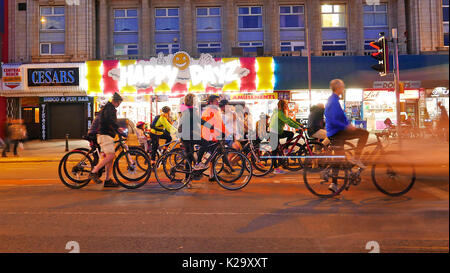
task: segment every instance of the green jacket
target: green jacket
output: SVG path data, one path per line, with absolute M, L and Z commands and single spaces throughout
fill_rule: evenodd
M 274 133 L 277 132 L 278 134 L 282 134 L 284 129 L 285 125 L 286 124 L 291 127 L 298 129 L 302 127 L 302 125 L 298 122 L 286 116 L 283 112 L 276 109 L 273 113 L 271 117 L 270 124 L 270 131 Z

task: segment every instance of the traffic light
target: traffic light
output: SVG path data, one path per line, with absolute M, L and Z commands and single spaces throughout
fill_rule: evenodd
M 389 55 L 387 42 L 385 37 L 381 36 L 377 41 L 369 43 L 371 44 L 369 45 L 377 50 L 377 52 L 371 53 L 371 57 L 377 60 L 378 64 L 371 66 L 374 70 L 378 71 L 380 76 L 386 76 L 389 72 Z

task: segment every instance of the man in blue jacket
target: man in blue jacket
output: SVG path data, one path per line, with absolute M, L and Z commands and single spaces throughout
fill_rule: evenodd
M 344 94 L 345 89 L 345 85 L 343 81 L 339 79 L 335 79 L 330 82 L 330 87 L 333 93 L 329 98 L 325 108 L 325 115 L 327 136 L 335 146 L 343 147 L 345 140 L 358 139 L 357 146 L 355 152 L 355 158 L 350 158 L 348 160 L 362 169 L 366 168 L 363 163 L 359 161 L 363 149 L 367 142 L 369 134 L 368 131 L 363 129 L 354 127 L 348 120 L 339 102 L 340 97 Z M 333 181 L 329 188 L 330 190 L 335 191 L 337 190 L 336 181 Z M 344 154 L 343 148 L 337 153 Z

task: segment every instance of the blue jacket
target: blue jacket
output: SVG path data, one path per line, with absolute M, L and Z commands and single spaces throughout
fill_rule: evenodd
M 349 122 L 339 102 L 339 96 L 333 93 L 329 98 L 325 108 L 325 112 L 326 126 L 327 136 L 329 137 L 334 135 L 340 131 L 345 130 L 349 123 Z

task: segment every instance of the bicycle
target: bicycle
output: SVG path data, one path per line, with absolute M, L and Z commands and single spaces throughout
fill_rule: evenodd
M 257 177 L 262 177 L 272 172 L 274 168 L 274 160 L 267 156 L 270 156 L 270 149 L 261 149 L 262 141 L 256 145 L 253 140 L 248 140 L 246 144 L 243 147 L 241 152 L 245 154 L 252 164 L 253 168 L 252 174 Z M 267 144 L 269 143 L 264 143 Z
M 351 163 L 347 160 L 345 155 L 336 155 L 335 151 L 343 147 L 330 146 L 331 155 L 329 152 L 326 156 L 321 156 L 322 165 L 327 166 L 321 170 L 310 167 L 312 160 L 307 158 L 303 174 L 305 185 L 310 192 L 317 196 L 325 198 L 333 197 L 339 195 L 344 189 L 349 190 L 350 186 L 354 186 L 359 185 L 362 180 L 361 178 L 362 168 L 357 168 L 354 170 L 355 165 Z M 372 166 L 371 175 L 372 181 L 377 189 L 384 194 L 391 196 L 400 196 L 406 193 L 411 189 L 415 182 L 416 178 L 415 168 L 413 164 L 403 162 L 400 154 L 392 151 L 388 152 L 385 151 L 381 141 L 383 133 L 376 133 L 377 141 L 371 144 L 366 145 L 365 147 L 375 146 L 374 150 L 365 155 L 365 162 Z M 335 192 L 330 191 L 328 188 L 331 182 L 336 182 L 337 188 Z M 388 183 L 383 183 L 383 176 L 387 177 Z M 400 178 L 405 178 L 403 182 L 400 184 Z
M 216 182 L 223 188 L 230 190 L 238 190 L 244 188 L 250 181 L 252 177 L 252 167 L 250 162 L 246 156 L 240 152 L 230 148 L 226 148 L 222 140 L 208 145 L 207 149 L 213 151 L 204 163 L 206 167 L 212 162 L 213 174 Z M 184 150 L 174 150 L 165 154 L 157 161 L 155 169 L 155 176 L 159 184 L 164 188 L 171 190 L 177 190 L 183 188 L 191 181 L 193 177 L 202 175 L 208 168 L 198 170 L 194 170 L 190 161 L 186 155 Z M 161 177 L 156 170 L 162 167 L 166 178 Z M 242 182 L 237 182 L 241 177 L 245 177 Z M 170 161 L 175 162 L 175 166 L 171 166 Z
M 125 143 L 126 139 L 119 133 L 119 139 L 114 142 L 117 145 L 115 149 L 117 153 L 121 149 L 113 164 L 113 175 L 116 181 L 123 187 L 129 189 L 135 189 L 140 187 L 147 182 L 151 174 L 151 168 L 141 168 L 146 165 L 150 167 L 150 161 L 147 155 L 138 149 L 130 148 Z M 98 163 L 101 155 L 100 147 L 93 138 L 85 137 L 84 139 L 88 140 L 90 144 L 90 149 L 82 148 L 78 148 L 71 151 L 64 155 L 59 164 L 58 169 L 59 177 L 63 184 L 72 189 L 79 189 L 87 185 L 90 181 L 89 174 Z M 104 166 L 99 171 L 100 177 L 105 170 Z M 134 162 L 131 157 L 135 158 Z M 67 179 L 64 178 L 63 174 L 65 175 Z
M 304 133 L 307 129 L 300 129 L 296 131 L 299 133 L 293 138 L 287 141 L 283 144 L 279 143 L 277 148 L 273 151 L 273 155 L 277 159 L 275 163 L 275 167 L 281 166 L 286 169 L 293 171 L 297 171 L 302 169 L 304 165 L 303 158 L 307 155 L 311 156 L 324 153 L 326 151 L 326 147 L 320 142 L 313 138 L 311 138 Z M 302 144 L 298 143 L 302 139 L 304 143 Z

